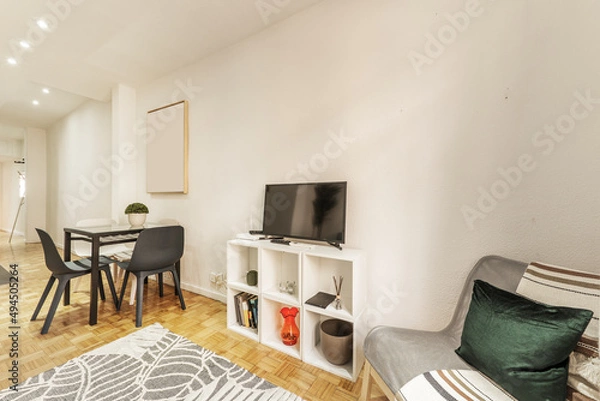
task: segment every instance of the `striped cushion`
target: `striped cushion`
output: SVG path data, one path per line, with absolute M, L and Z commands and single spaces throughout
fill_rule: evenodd
M 600 401 L 600 362 L 598 349 L 600 332 L 600 274 L 534 262 L 531 262 L 527 268 L 517 289 L 517 293 L 536 301 L 552 305 L 589 309 L 593 311 L 594 315 L 570 359 L 569 378 L 569 386 L 594 399 Z
M 517 400 L 502 389 L 495 383 L 478 371 L 470 370 L 437 370 L 424 373 L 414 378 L 404 385 L 399 391 L 404 400 L 409 401 L 515 401 Z

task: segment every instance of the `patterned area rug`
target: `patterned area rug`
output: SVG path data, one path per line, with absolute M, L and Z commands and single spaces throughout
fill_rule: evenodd
M 150 326 L 69 361 L 64 364 L 29 379 L 17 386 L 18 391 L 7 389 L 0 391 L 0 400 L 83 400 L 87 401 L 104 400 L 108 401 L 127 400 L 200 400 L 302 401 L 299 397 L 260 378 L 224 358 L 193 343 L 156 323 Z

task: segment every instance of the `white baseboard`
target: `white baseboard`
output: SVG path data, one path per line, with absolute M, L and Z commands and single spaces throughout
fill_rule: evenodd
M 181 287 L 185 290 L 207 297 L 221 302 L 226 304 L 226 294 L 225 294 L 211 290 L 208 290 L 204 288 L 197 286 L 184 283 L 181 283 Z
M 13 236 L 19 236 L 23 237 L 24 236 L 24 232 L 18 231 L 14 231 L 13 234 Z M 0 228 L 0 231 L 7 233 L 11 233 L 12 229 Z
M 226 294 L 221 293 L 212 289 L 208 289 L 198 286 L 183 282 L 180 283 L 182 289 L 216 300 L 226 304 Z M 165 284 L 173 286 L 173 282 L 171 277 L 169 274 L 165 274 L 163 279 Z M 148 279 L 157 279 L 153 276 Z

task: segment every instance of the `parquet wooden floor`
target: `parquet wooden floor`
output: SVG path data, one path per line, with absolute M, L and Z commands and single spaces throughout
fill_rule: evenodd
M 18 309 L 18 350 L 19 382 L 31 377 L 89 351 L 135 331 L 135 309 L 124 300 L 120 313 L 116 311 L 111 301 L 99 302 L 98 324 L 93 326 L 88 325 L 89 303 L 89 279 L 83 279 L 78 288 L 71 296 L 71 306 L 60 305 L 47 335 L 41 335 L 40 331 L 49 306 L 49 298 L 36 321 L 30 323 L 30 318 L 49 277 L 40 244 L 25 244 L 22 238 L 13 236 L 12 243 L 8 244 L 9 234 L 0 231 L 0 264 L 8 271 L 10 263 L 18 263 L 19 292 Z M 345 380 L 234 333 L 226 328 L 226 304 L 184 290 L 187 310 L 182 311 L 171 288 L 165 288 L 165 297 L 159 298 L 155 281 L 150 281 L 145 288 L 143 323 L 144 327 L 156 322 L 198 344 L 219 354 L 274 384 L 285 388 L 307 400 L 358 400 L 363 374 L 355 383 Z M 10 387 L 9 371 L 13 359 L 10 355 L 12 345 L 9 310 L 9 285 L 1 285 L 0 290 L 0 388 Z M 374 400 L 380 401 L 385 399 L 377 387 L 373 385 Z

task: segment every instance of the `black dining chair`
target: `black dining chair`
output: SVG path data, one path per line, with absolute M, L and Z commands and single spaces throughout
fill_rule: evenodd
M 46 266 L 52 273 L 41 297 L 32 316 L 31 321 L 35 321 L 55 281 L 58 280 L 58 285 L 56 290 L 49 310 L 42 328 L 41 334 L 46 334 L 48 331 L 61 298 L 69 281 L 74 278 L 89 274 L 91 273 L 91 258 L 85 258 L 75 261 L 63 261 L 50 235 L 42 229 L 36 228 L 37 232 L 42 244 Z M 101 299 L 105 301 L 105 294 L 102 286 L 101 271 L 105 272 L 115 306 L 118 306 L 118 299 L 109 266 L 113 261 L 107 258 L 101 257 L 98 271 L 100 283 L 99 288 Z
M 141 284 L 149 276 L 157 274 L 159 281 L 159 295 L 163 297 L 162 284 L 162 273 L 171 272 L 182 310 L 186 308 L 181 290 L 176 266 L 183 255 L 184 247 L 184 230 L 182 226 L 165 226 L 144 229 L 138 236 L 130 261 L 124 262 L 119 262 L 119 266 L 123 268 L 125 272 L 118 303 L 117 310 L 121 307 L 130 273 L 136 277 L 138 285 L 136 287 L 136 327 L 140 327 L 142 323 L 143 291 L 145 287 Z

